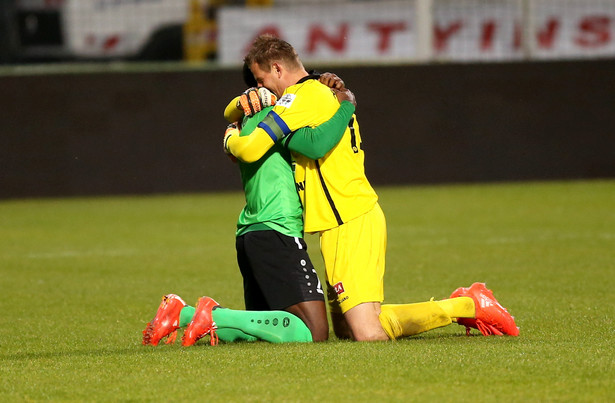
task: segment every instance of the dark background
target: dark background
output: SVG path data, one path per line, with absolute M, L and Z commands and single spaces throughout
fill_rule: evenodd
M 425 65 L 329 68 L 321 66 L 317 69 L 336 72 L 355 93 L 358 101 L 357 112 L 364 144 L 368 177 L 374 185 L 598 178 L 615 177 L 615 60 L 600 61 Z M 244 89 L 240 69 L 223 70 L 141 73 L 60 74 L 0 77 L 0 198 L 196 192 L 240 189 L 239 173 L 222 151 L 222 138 L 226 123 L 221 115 L 228 101 Z

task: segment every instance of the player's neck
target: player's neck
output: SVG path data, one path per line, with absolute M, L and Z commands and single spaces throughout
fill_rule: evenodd
M 309 74 L 304 68 L 300 68 L 290 74 L 289 77 L 288 84 L 291 85 L 297 84 L 300 80 L 309 75 Z
M 286 70 L 285 73 L 279 83 L 282 84 L 284 89 L 283 94 L 287 88 L 296 84 L 303 78 L 308 75 L 307 70 L 306 72 L 304 68 L 300 68 L 293 71 Z

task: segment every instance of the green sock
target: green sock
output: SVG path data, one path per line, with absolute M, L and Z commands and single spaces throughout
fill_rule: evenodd
M 258 340 L 258 338 L 245 333 L 238 329 L 232 328 L 219 328 L 215 331 L 220 340 L 227 342 L 246 341 L 252 342 Z
M 229 328 L 238 330 L 246 334 L 262 340 L 274 343 L 293 342 L 312 342 L 311 332 L 304 322 L 296 316 L 284 311 L 243 311 L 220 308 L 215 308 L 212 313 L 213 318 L 220 330 Z
M 255 341 L 259 339 L 246 333 L 245 333 L 238 329 L 230 328 L 219 328 L 216 332 L 219 338 L 225 342 L 246 341 Z M 190 306 L 186 305 L 180 312 L 179 326 L 182 328 L 186 327 L 192 319 L 197 308 Z
M 192 319 L 196 310 L 196 308 L 191 306 L 186 305 L 180 312 L 179 327 L 182 328 L 186 327 L 190 322 Z

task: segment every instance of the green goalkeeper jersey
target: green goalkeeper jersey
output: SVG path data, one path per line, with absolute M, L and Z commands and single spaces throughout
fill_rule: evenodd
M 291 168 L 291 153 L 288 148 L 314 158 L 319 158 L 337 144 L 344 134 L 349 121 L 354 113 L 354 105 L 344 100 L 337 111 L 329 120 L 314 128 L 307 127 L 297 130 L 287 142 L 277 142 L 257 161 L 253 163 L 238 162 L 245 194 L 246 204 L 239 217 L 236 235 L 239 236 L 251 231 L 266 230 L 274 230 L 288 236 L 303 237 L 303 209 L 296 188 L 294 174 Z M 244 120 L 240 136 L 248 136 L 274 107 L 269 107 L 250 118 Z
M 275 144 L 261 159 L 253 163 L 245 163 L 238 161 L 245 194 L 246 204 L 239 217 L 236 235 L 240 236 L 250 231 L 267 230 L 274 230 L 288 236 L 297 237 L 303 237 L 302 208 L 295 187 L 294 175 L 291 169 L 291 152 L 280 144 Z M 272 108 L 270 106 L 249 119 L 245 119 L 241 132 L 241 136 L 247 135 L 252 132 Z

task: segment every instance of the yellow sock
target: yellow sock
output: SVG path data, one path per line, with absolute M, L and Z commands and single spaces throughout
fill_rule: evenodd
M 409 304 L 390 304 L 382 305 L 379 318 L 382 326 L 390 339 L 395 339 L 401 337 L 415 335 L 433 329 L 451 324 L 452 320 L 445 310 L 436 302 L 432 301 Z
M 451 318 L 475 318 L 475 307 L 474 300 L 469 297 L 457 297 L 455 298 L 447 299 L 439 301 L 435 301 L 447 314 Z

